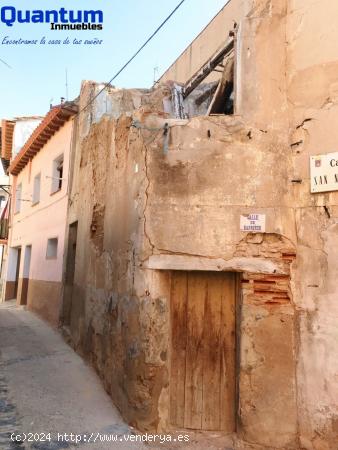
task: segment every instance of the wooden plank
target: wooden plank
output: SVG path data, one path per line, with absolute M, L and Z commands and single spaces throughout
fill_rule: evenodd
M 225 109 L 225 105 L 227 98 L 229 98 L 233 90 L 234 82 L 234 56 L 230 55 L 225 62 L 225 66 L 223 72 L 222 77 L 219 83 L 213 98 L 208 108 L 207 115 L 220 114 L 226 113 Z
M 198 429 L 202 429 L 203 392 L 203 337 L 204 315 L 204 310 L 207 292 L 207 274 L 191 272 L 188 275 L 188 291 L 187 314 L 187 336 L 186 359 L 185 399 L 185 411 L 184 424 L 186 428 Z
M 205 307 L 203 340 L 204 344 L 203 349 L 203 399 L 202 430 L 221 430 L 220 418 L 221 416 L 220 407 L 220 397 L 222 394 L 220 390 L 221 352 L 221 323 L 222 303 L 223 297 L 222 292 L 224 275 L 221 273 L 210 273 L 208 276 L 207 295 L 207 299 Z
M 235 354 L 236 326 L 236 275 L 232 273 L 192 272 L 173 271 L 171 285 L 171 326 L 172 336 L 171 359 L 170 396 L 170 420 L 172 425 L 188 428 L 230 432 L 235 431 L 236 391 L 236 382 L 235 378 L 236 366 Z
M 180 427 L 184 427 L 185 391 L 186 338 L 187 322 L 187 272 L 173 271 L 171 277 L 171 366 L 170 389 L 170 420 L 171 424 Z
M 226 43 L 224 47 L 209 59 L 204 64 L 186 83 L 183 90 L 183 98 L 185 99 L 198 85 L 202 83 L 202 82 L 223 60 L 226 55 L 233 50 L 234 46 L 234 40 L 232 39 Z
M 228 432 L 234 432 L 236 427 L 235 414 L 236 389 L 235 378 L 236 370 L 235 372 L 236 358 L 235 348 L 236 334 L 235 312 L 236 304 L 236 275 L 233 273 L 224 273 L 222 295 L 222 316 L 221 320 L 222 324 L 221 331 L 221 369 L 220 390 L 221 394 L 220 401 L 220 406 L 221 416 L 220 420 L 221 430 Z

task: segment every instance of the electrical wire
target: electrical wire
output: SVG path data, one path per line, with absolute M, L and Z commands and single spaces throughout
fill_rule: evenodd
M 87 105 L 82 108 L 79 112 L 78 115 L 80 114 L 91 105 L 100 94 L 108 87 L 110 87 L 111 84 L 122 72 L 137 56 L 164 26 L 176 12 L 186 0 L 181 0 L 180 2 L 174 9 L 152 34 L 136 52 L 118 71 L 110 80 L 109 82 L 105 83 L 105 86 L 89 101 Z
M 12 68 L 7 62 L 0 58 L 0 62 L 1 62 L 5 65 L 10 69 L 12 69 Z

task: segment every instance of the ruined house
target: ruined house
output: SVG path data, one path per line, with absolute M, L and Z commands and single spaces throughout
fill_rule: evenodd
M 67 225 L 62 324 L 73 346 L 92 362 L 117 406 L 127 421 L 141 430 L 162 431 L 176 429 L 210 430 L 236 434 L 238 449 L 279 449 L 336 450 L 338 439 L 338 330 L 337 247 L 338 192 L 312 187 L 321 180 L 310 176 L 310 157 L 335 151 L 337 140 L 338 47 L 334 22 L 338 14 L 338 5 L 331 1 L 311 2 L 304 0 L 231 0 L 150 90 L 126 90 L 109 87 L 96 97 L 103 86 L 89 81 L 82 85 L 71 162 L 70 192 Z

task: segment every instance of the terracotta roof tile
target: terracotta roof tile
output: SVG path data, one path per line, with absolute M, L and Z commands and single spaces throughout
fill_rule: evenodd
M 42 148 L 57 131 L 73 116 L 78 112 L 78 106 L 73 102 L 69 102 L 53 107 L 47 114 L 43 120 L 33 132 L 30 137 L 11 163 L 9 167 L 9 172 L 13 175 L 18 175 L 20 172 L 26 165 Z
M 1 127 L 2 130 L 1 135 L 1 158 L 3 158 L 9 161 L 10 160 L 12 155 L 13 135 L 15 123 L 15 121 L 11 120 L 2 120 Z

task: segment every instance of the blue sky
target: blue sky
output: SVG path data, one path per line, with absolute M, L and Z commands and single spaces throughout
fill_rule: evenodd
M 45 0 L 26 1 L 22 0 L 1 0 L 1 6 L 13 6 L 22 10 L 67 8 L 76 10 L 100 9 L 104 10 L 104 31 L 51 31 L 49 24 L 15 24 L 12 28 L 0 23 L 0 57 L 10 65 L 11 69 L 0 63 L 0 118 L 28 115 L 43 115 L 48 111 L 50 102 L 57 104 L 62 96 L 66 96 L 65 71 L 68 70 L 69 99 L 75 98 L 79 93 L 81 80 L 88 79 L 99 81 L 108 81 L 174 8 L 178 4 L 179 0 Z M 123 87 L 149 87 L 153 84 L 155 66 L 159 76 L 173 62 L 190 42 L 224 5 L 227 0 L 187 0 L 167 24 L 130 66 L 115 80 L 115 85 Z M 2 44 L 5 35 L 12 39 L 41 39 L 44 35 L 47 39 L 89 39 L 98 37 L 104 41 L 101 46 L 70 45 L 66 46 L 15 46 Z

